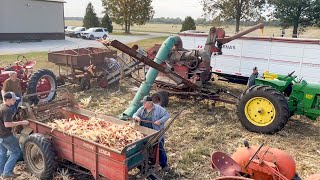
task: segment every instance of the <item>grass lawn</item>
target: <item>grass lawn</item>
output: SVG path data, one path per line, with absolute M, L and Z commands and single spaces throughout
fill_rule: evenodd
M 47 52 L 34 52 L 30 53 L 22 54 L 29 60 L 33 60 L 37 62 L 36 66 L 35 67 L 36 69 L 49 68 L 56 72 L 57 72 L 58 68 L 58 66 L 57 66 L 52 63 L 48 62 L 48 56 Z M 140 46 L 141 46 L 146 49 L 153 46 L 154 44 L 159 43 L 161 44 L 167 37 L 159 37 L 157 38 L 152 38 L 139 41 L 133 43 L 129 43 L 128 46 L 131 47 L 135 44 L 137 44 Z M 0 55 L 0 65 L 1 67 L 7 65 L 16 61 L 19 54 L 11 54 L 9 55 Z

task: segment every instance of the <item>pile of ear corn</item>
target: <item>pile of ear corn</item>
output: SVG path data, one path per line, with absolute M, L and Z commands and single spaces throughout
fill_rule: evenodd
M 111 123 L 97 118 L 90 118 L 89 120 L 77 119 L 63 119 L 55 120 L 47 125 L 53 128 L 61 131 L 66 134 L 81 137 L 88 140 L 96 142 L 108 147 L 116 149 L 121 151 L 124 147 L 134 142 L 143 138 L 145 136 L 141 132 L 137 131 L 131 124 L 120 125 Z

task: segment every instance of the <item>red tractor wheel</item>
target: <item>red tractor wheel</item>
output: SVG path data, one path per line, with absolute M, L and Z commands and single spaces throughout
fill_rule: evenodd
M 53 72 L 47 69 L 43 69 L 34 73 L 28 82 L 27 93 L 27 94 L 31 94 L 49 91 L 56 90 L 57 86 L 56 77 Z M 31 104 L 36 104 L 42 101 L 48 102 L 52 101 L 55 97 L 57 92 L 53 91 L 55 92 L 49 92 L 35 96 L 28 97 Z

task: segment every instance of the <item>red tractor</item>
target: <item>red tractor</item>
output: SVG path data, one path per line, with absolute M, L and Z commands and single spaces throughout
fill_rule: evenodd
M 53 72 L 47 69 L 43 69 L 33 72 L 36 62 L 28 59 L 24 56 L 19 55 L 17 58 L 17 61 L 3 68 L 0 67 L 0 88 L 2 89 L 3 84 L 5 80 L 9 78 L 10 72 L 15 71 L 17 74 L 17 76 L 21 83 L 22 93 L 25 94 L 29 94 L 40 93 L 40 95 L 33 96 L 29 96 L 28 100 L 29 100 L 31 104 L 36 104 L 42 101 L 50 101 L 54 99 L 57 93 L 54 91 L 57 87 L 56 81 L 56 77 Z

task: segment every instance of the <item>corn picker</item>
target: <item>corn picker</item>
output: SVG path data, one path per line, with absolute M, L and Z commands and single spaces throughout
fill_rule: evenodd
M 110 41 L 101 41 L 106 46 L 112 46 L 145 64 L 150 67 L 146 75 L 145 81 L 141 85 L 133 100 L 133 101 L 129 108 L 122 113 L 123 117 L 131 117 L 141 105 L 140 100 L 145 96 L 149 94 L 152 87 L 159 89 L 159 91 L 152 95 L 154 102 L 164 106 L 168 105 L 168 99 L 169 95 L 186 96 L 190 97 L 190 96 L 202 99 L 209 99 L 213 101 L 220 101 L 233 104 L 237 103 L 233 100 L 224 99 L 219 96 L 220 93 L 224 93 L 229 95 L 233 98 L 237 97 L 228 91 L 223 89 L 205 87 L 205 85 L 211 78 L 211 73 L 210 60 L 212 55 L 218 55 L 222 54 L 222 45 L 251 32 L 257 29 L 263 28 L 264 24 L 259 24 L 247 30 L 230 37 L 225 37 L 225 33 L 224 29 L 212 27 L 209 32 L 205 47 L 202 49 L 188 50 L 183 48 L 183 44 L 179 36 L 174 36 L 168 37 L 161 45 L 156 45 L 148 51 L 148 55 L 146 56 L 116 40 Z M 168 78 L 157 77 L 159 72 Z
M 241 96 L 237 106 L 237 113 L 242 125 L 251 131 L 255 132 L 272 134 L 281 130 L 286 124 L 289 118 L 293 115 L 304 115 L 312 120 L 316 120 L 316 118 L 320 116 L 320 95 L 319 93 L 320 85 L 312 84 L 307 83 L 305 80 L 299 79 L 295 76 L 293 71 L 287 75 L 274 74 L 267 72 L 263 75 L 265 79 L 255 79 L 256 85 L 246 90 Z

